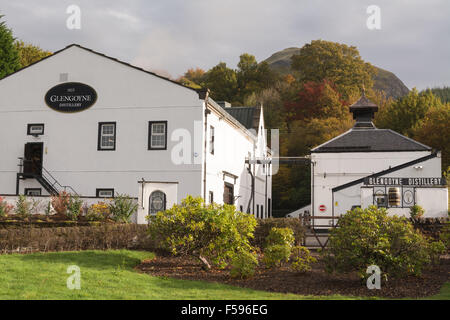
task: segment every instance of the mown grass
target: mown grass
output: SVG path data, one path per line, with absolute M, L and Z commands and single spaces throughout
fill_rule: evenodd
M 83 251 L 47 253 L 0 255 L 0 299 L 263 299 L 363 299 L 359 297 L 351 297 L 336 295 L 322 297 L 275 293 L 239 288 L 222 284 L 197 281 L 189 281 L 158 277 L 152 277 L 132 269 L 143 260 L 153 258 L 154 254 L 147 252 L 123 250 L 110 250 L 108 251 Z M 77 265 L 81 271 L 81 290 L 69 290 L 66 285 L 68 276 L 67 268 L 72 265 Z M 430 298 L 450 298 L 450 287 L 447 283 L 440 296 Z

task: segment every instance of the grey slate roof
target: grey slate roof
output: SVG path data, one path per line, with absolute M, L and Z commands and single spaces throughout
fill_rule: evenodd
M 232 116 L 242 124 L 245 128 L 250 129 L 258 129 L 260 113 L 261 108 L 257 107 L 227 107 L 223 109 L 225 110 Z
M 384 152 L 407 151 L 431 151 L 432 148 L 411 139 L 389 129 L 362 129 L 354 128 L 341 135 L 311 150 L 312 153 L 317 153 L 352 152 Z

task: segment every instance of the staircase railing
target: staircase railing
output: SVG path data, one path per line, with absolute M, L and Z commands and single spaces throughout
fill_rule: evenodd
M 41 174 L 32 174 L 33 178 L 37 179 L 41 184 L 45 187 L 41 181 L 39 181 L 40 179 L 44 180 L 44 183 L 48 184 L 53 191 L 54 193 L 58 194 L 63 191 L 71 193 L 77 196 L 79 196 L 77 192 L 70 186 L 60 184 L 58 180 L 45 168 L 41 164 L 34 161 L 21 158 L 19 158 L 20 161 L 19 166 L 20 168 L 19 173 L 24 174 L 23 169 L 25 163 L 30 163 L 36 166 L 39 170 Z M 46 190 L 50 192 L 51 190 Z

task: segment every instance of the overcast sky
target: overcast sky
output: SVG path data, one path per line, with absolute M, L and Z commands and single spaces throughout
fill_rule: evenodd
M 377 66 L 393 72 L 410 88 L 415 87 L 422 89 L 435 86 L 450 85 L 450 0 L 372 0 L 270 0 L 128 0 L 124 1 L 104 0 L 13 0 L 0 0 L 0 12 L 17 38 L 38 45 L 47 50 L 56 51 L 72 43 L 76 43 L 144 68 L 176 77 L 192 66 L 208 69 L 222 60 L 234 68 L 241 53 L 247 52 L 255 55 L 258 61 L 266 59 L 273 53 L 288 47 L 300 47 L 314 39 L 323 39 L 357 46 L 363 59 Z M 81 8 L 81 30 L 70 30 L 66 27 L 67 7 L 74 4 Z M 365 24 L 369 15 L 365 12 L 369 5 L 378 5 L 381 10 L 381 30 L 369 30 Z

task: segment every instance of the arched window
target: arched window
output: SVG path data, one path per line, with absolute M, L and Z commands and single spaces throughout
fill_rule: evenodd
M 152 192 L 149 198 L 149 215 L 155 215 L 157 212 L 166 210 L 166 196 L 164 192 L 157 190 L 159 191 L 156 191 Z

